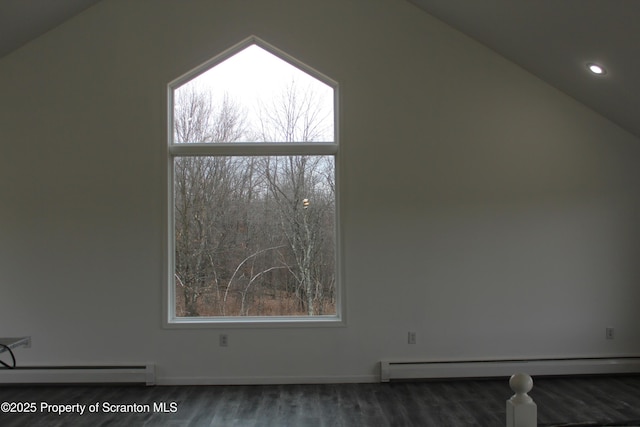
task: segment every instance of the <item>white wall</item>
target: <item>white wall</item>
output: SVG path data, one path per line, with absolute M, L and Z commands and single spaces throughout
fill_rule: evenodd
M 0 61 L 0 336 L 32 335 L 33 347 L 18 352 L 21 364 L 73 364 L 156 361 L 161 383 L 228 382 L 375 381 L 379 359 L 392 357 L 442 359 L 605 356 L 640 355 L 640 316 L 637 311 L 640 245 L 639 140 L 529 74 L 405 2 L 396 0 L 244 1 L 106 0 Z M 166 83 L 253 33 L 338 81 L 341 89 L 341 200 L 348 324 L 343 328 L 231 329 L 229 348 L 218 347 L 219 329 L 173 330 L 162 329 L 164 173 L 166 137 Z M 606 326 L 616 327 L 616 340 L 604 340 Z M 406 344 L 408 330 L 417 331 L 418 345 Z

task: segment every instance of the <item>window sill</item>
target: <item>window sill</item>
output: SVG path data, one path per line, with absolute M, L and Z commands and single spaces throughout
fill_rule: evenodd
M 197 329 L 202 328 L 206 329 L 235 328 L 277 328 L 338 327 L 342 327 L 346 326 L 345 320 L 336 315 L 327 315 L 329 316 L 299 317 L 290 316 L 282 317 L 277 316 L 261 317 L 246 317 L 242 318 L 234 317 L 212 317 L 190 318 L 179 317 L 171 319 L 165 322 L 164 327 L 167 329 Z

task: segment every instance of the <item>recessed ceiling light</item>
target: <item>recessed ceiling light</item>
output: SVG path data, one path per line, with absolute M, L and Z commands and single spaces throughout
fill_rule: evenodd
M 602 75 L 606 74 L 606 70 L 601 66 L 597 64 L 593 63 L 588 63 L 590 64 L 587 64 L 588 69 L 594 74 L 598 75 Z

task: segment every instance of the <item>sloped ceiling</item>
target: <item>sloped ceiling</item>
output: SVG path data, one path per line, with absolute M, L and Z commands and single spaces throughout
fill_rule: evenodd
M 407 0 L 416 5 L 418 13 L 428 13 L 473 38 L 611 120 L 640 138 L 640 0 Z M 0 58 L 8 54 L 101 0 L 0 0 Z M 606 67 L 607 75 L 598 77 L 589 74 L 585 65 L 590 62 L 599 63 Z
M 0 0 L 0 58 L 43 34 L 101 0 Z
M 640 0 L 409 0 L 419 8 L 473 38 L 611 120 L 640 138 Z M 586 64 L 592 62 L 601 64 L 606 68 L 607 74 L 598 78 L 587 71 Z

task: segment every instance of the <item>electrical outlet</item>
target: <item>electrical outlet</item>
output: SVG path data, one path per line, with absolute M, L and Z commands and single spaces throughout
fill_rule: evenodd
M 610 340 L 614 339 L 614 328 L 612 327 L 607 327 L 606 330 L 606 339 Z
M 219 337 L 219 345 L 222 347 L 227 347 L 228 345 L 228 335 L 226 334 L 220 334 Z
M 416 344 L 416 332 L 414 332 L 410 331 L 409 333 L 408 331 L 408 344 Z

